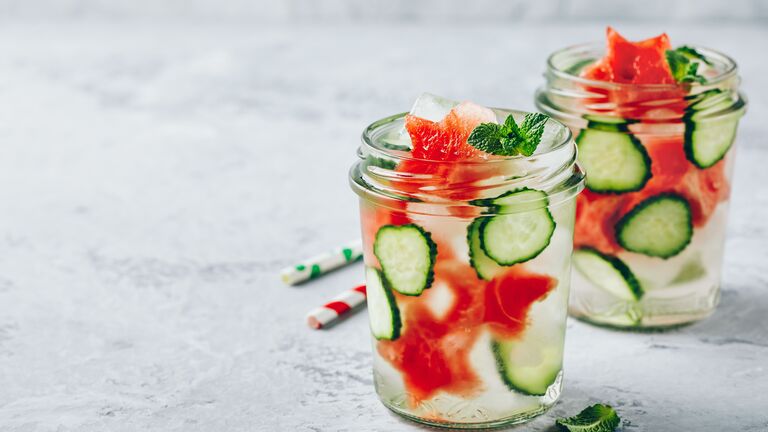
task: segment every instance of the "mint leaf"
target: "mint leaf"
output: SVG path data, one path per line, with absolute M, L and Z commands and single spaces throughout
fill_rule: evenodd
M 505 135 L 514 136 L 519 135 L 519 128 L 513 116 L 509 115 L 505 120 L 502 130 Z
M 549 117 L 540 113 L 531 113 L 526 115 L 520 129 L 524 136 L 524 143 L 521 148 L 520 152 L 526 156 L 532 156 L 541 140 L 544 130 L 545 125 Z
M 704 77 L 698 74 L 699 60 L 705 61 L 706 60 L 699 52 L 687 47 L 683 47 L 673 50 L 667 50 L 665 54 L 673 77 L 677 82 L 681 83 L 692 82 L 705 83 L 706 81 Z
M 471 133 L 467 140 L 469 144 L 480 150 L 493 154 L 497 154 L 501 146 L 500 140 L 501 136 L 500 130 L 501 126 L 495 123 L 480 123 Z
M 557 419 L 556 424 L 560 430 L 571 432 L 613 432 L 618 426 L 620 422 L 620 418 L 612 407 L 602 404 L 597 404 L 588 407 L 575 416 L 566 418 Z
M 520 154 L 531 156 L 535 151 L 541 140 L 546 122 L 550 117 L 540 113 L 530 113 L 525 115 L 523 122 L 519 127 L 513 116 L 509 115 L 502 125 L 494 123 L 482 123 L 473 130 L 467 141 L 474 147 L 491 154 L 506 156 L 515 156 Z

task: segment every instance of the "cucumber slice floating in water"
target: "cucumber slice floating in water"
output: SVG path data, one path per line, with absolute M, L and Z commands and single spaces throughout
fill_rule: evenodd
M 404 295 L 417 296 L 431 286 L 434 275 L 433 270 L 438 247 L 432 240 L 430 234 L 416 224 L 399 225 L 385 225 L 378 230 L 374 244 L 374 253 L 380 262 L 384 277 L 394 290 Z
M 684 141 L 684 148 L 686 156 L 693 164 L 702 169 L 710 167 L 721 160 L 731 147 L 734 141 L 740 115 L 735 113 L 727 114 L 721 116 L 720 112 L 728 110 L 735 111 L 743 107 L 743 102 L 733 102 L 727 93 L 717 90 L 710 90 L 689 107 L 684 117 L 685 128 Z M 718 117 L 706 119 L 710 115 Z
M 526 395 L 539 396 L 545 395 L 548 389 L 556 380 L 562 369 L 563 347 L 563 341 L 558 338 L 547 338 L 539 332 L 527 330 L 521 339 L 504 341 L 492 340 L 492 348 L 499 372 L 505 384 L 512 390 Z
M 646 199 L 638 204 L 618 221 L 615 229 L 617 242 L 625 249 L 629 251 L 660 258 L 668 258 L 676 255 L 686 248 L 690 242 L 693 234 L 692 218 L 690 206 L 687 200 L 681 196 L 673 193 L 663 193 Z
M 480 227 L 489 220 L 489 217 L 479 217 L 472 221 L 467 229 L 467 240 L 469 248 L 469 258 L 471 266 L 474 268 L 479 278 L 485 280 L 492 280 L 498 274 L 503 271 L 503 267 L 486 255 L 481 246 L 480 233 Z
M 366 270 L 366 283 L 367 303 L 370 319 L 370 325 L 373 336 L 380 340 L 396 340 L 399 336 L 402 325 L 399 310 L 392 292 L 383 279 L 380 273 L 377 269 L 368 267 Z
M 686 156 L 691 162 L 699 168 L 704 169 L 712 166 L 721 160 L 731 147 L 735 139 L 738 122 L 737 118 L 732 119 L 728 118 L 716 121 L 702 122 L 690 121 L 686 122 L 685 138 L 684 145 Z
M 590 190 L 601 193 L 617 193 L 635 191 L 642 189 L 651 177 L 651 160 L 643 145 L 626 128 L 627 122 L 618 123 L 618 119 L 610 118 L 599 121 L 589 121 L 587 128 L 580 132 L 576 139 L 579 153 L 578 158 L 587 173 L 586 185 Z
M 525 188 L 503 194 L 492 201 L 495 211 L 502 213 L 488 218 L 479 227 L 479 232 L 481 247 L 485 254 L 499 265 L 508 266 L 527 261 L 536 257 L 548 246 L 555 229 L 556 224 L 547 206 L 547 197 L 544 192 Z M 504 212 L 516 211 L 516 213 L 506 213 Z
M 602 404 L 595 404 L 585 409 L 575 416 L 566 418 L 562 418 L 555 420 L 559 430 L 571 432 L 612 432 L 620 425 L 620 418 L 612 407 Z
M 615 256 L 604 254 L 592 248 L 581 248 L 574 251 L 573 256 L 573 262 L 576 269 L 590 281 L 597 286 L 617 298 L 627 301 L 637 301 L 645 294 L 638 280 L 627 265 L 621 260 Z

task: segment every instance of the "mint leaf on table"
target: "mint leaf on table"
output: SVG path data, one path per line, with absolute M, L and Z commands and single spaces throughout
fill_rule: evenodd
M 545 124 L 549 117 L 540 113 L 530 113 L 525 115 L 522 125 L 518 125 L 512 115 L 508 116 L 503 125 L 492 123 L 482 123 L 473 130 L 468 139 L 468 143 L 478 149 L 491 154 L 505 156 L 515 156 L 521 154 L 525 156 L 531 156 L 535 151 L 541 140 Z
M 702 76 L 698 74 L 698 68 L 700 64 L 699 60 L 706 61 L 703 55 L 688 47 L 681 47 L 674 50 L 666 50 L 666 58 L 674 79 L 679 83 L 693 82 L 706 83 L 706 79 Z
M 613 432 L 619 425 L 620 419 L 614 409 L 607 405 L 599 404 L 588 407 L 575 416 L 566 418 L 557 419 L 556 424 L 560 430 L 571 432 Z

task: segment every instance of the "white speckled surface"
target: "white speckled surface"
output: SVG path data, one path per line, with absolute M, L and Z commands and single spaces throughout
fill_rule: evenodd
M 0 318 L 0 431 L 383 431 L 420 429 L 385 411 L 374 396 L 370 368 L 370 351 L 365 312 L 328 331 L 309 331 L 302 318 L 308 310 L 361 278 L 361 267 L 348 268 L 301 287 L 284 287 L 277 276 L 280 267 L 358 235 L 356 200 L 345 179 L 363 126 L 376 119 L 405 109 L 422 90 L 492 105 L 532 109 L 531 93 L 540 82 L 546 53 L 563 45 L 599 38 L 602 26 L 587 24 L 496 25 L 492 27 L 339 25 L 279 27 L 262 25 L 153 22 L 84 21 L 76 23 L 15 22 L 0 26 Z M 768 59 L 744 42 L 766 45 L 768 30 L 764 25 L 685 25 L 667 29 L 676 42 L 696 42 L 726 51 L 740 61 L 751 110 L 742 122 L 721 308 L 707 321 L 665 334 L 624 334 L 570 322 L 567 339 L 565 390 L 561 402 L 547 415 L 519 430 L 548 431 L 556 416 L 575 413 L 591 402 L 604 401 L 618 407 L 626 431 L 768 431 L 768 278 L 764 273 L 768 252 L 768 219 L 767 76 Z M 643 36 L 661 28 L 621 25 L 631 36 Z

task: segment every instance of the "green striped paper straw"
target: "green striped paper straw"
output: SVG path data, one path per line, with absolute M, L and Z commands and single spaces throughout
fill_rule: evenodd
M 363 254 L 362 245 L 362 241 L 358 240 L 335 249 L 330 252 L 322 254 L 306 260 L 296 265 L 286 268 L 281 271 L 281 278 L 283 282 L 289 285 L 294 285 L 309 280 L 314 279 L 338 268 L 360 260 Z

